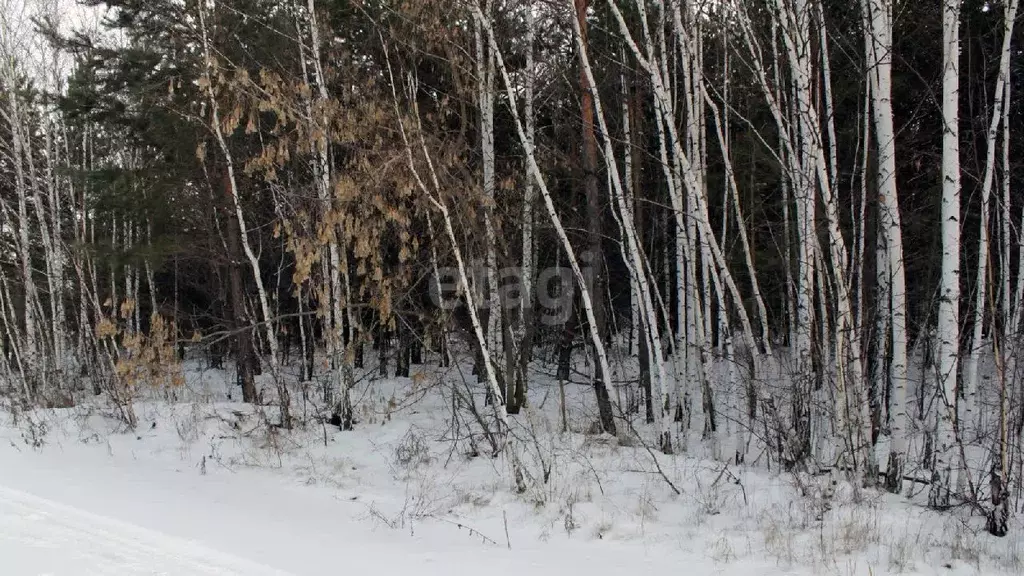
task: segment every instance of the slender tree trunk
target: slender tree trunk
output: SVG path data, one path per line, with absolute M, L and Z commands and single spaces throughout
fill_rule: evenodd
M 524 177 L 524 196 L 522 208 L 522 226 L 521 249 L 522 267 L 521 272 L 522 290 L 518 322 L 518 334 L 516 339 L 518 347 L 518 363 L 514 380 L 514 390 L 509 399 L 509 413 L 515 413 L 526 404 L 528 381 L 528 369 L 531 356 L 535 331 L 534 320 L 534 288 L 535 260 L 534 235 L 534 212 L 535 193 L 533 177 L 527 171 Z M 531 6 L 527 6 L 526 70 L 525 75 L 524 120 L 526 127 L 526 136 L 529 147 L 533 146 L 535 134 L 534 101 L 534 82 L 535 64 L 534 47 L 536 30 L 535 17 Z
M 939 409 L 939 419 L 936 452 L 936 468 L 933 475 L 928 504 L 935 508 L 950 507 L 952 488 L 957 485 L 958 463 L 956 429 L 957 419 L 956 406 L 959 348 L 960 257 L 960 197 L 959 120 L 959 64 L 960 46 L 959 33 L 961 0 L 942 0 L 943 28 L 943 70 L 942 93 L 943 142 L 942 153 L 942 270 L 938 318 L 937 383 L 936 387 Z
M 333 419 L 339 422 L 343 431 L 352 429 L 353 419 L 350 392 L 352 381 L 352 369 L 345 347 L 354 345 L 352 334 L 353 322 L 348 276 L 347 248 L 339 243 L 337 229 L 333 229 L 327 240 L 328 266 L 327 280 L 330 291 L 330 302 L 328 348 L 337 398 L 332 396 L 325 399 L 331 407 Z M 327 140 L 328 118 L 313 118 L 312 107 L 307 107 L 310 123 L 318 128 L 313 132 L 319 135 L 316 142 L 317 161 L 315 167 L 318 195 L 324 211 L 330 211 L 331 193 L 331 165 Z M 327 86 L 323 71 L 320 50 L 320 33 L 314 0 L 308 0 L 307 4 L 312 62 L 320 108 L 327 108 L 329 101 Z
M 1006 536 L 1011 512 L 1009 479 L 1011 474 L 1010 449 L 1010 393 L 1008 380 L 1016 375 L 1017 332 L 1015 323 L 1021 306 L 1018 301 L 1016 310 L 1011 310 L 1010 297 L 1010 282 L 1009 217 L 1011 209 L 1010 194 L 1010 143 L 1009 108 L 1011 87 L 1009 63 L 1011 54 L 1011 41 L 1018 9 L 1018 0 L 1011 0 L 1004 6 L 1004 36 L 1000 62 L 1000 75 L 997 81 L 996 108 L 1002 117 L 1003 129 L 1002 156 L 1003 178 L 1002 234 L 1003 246 L 1001 262 L 1002 282 L 1002 331 L 999 339 L 1000 345 L 994 348 L 999 388 L 999 408 L 997 416 L 998 431 L 994 453 L 996 462 L 991 473 L 990 484 L 992 508 L 987 518 L 987 530 L 995 536 Z M 995 144 L 991 129 L 989 135 L 989 154 L 987 158 L 985 184 L 989 183 L 989 174 L 994 163 L 991 152 Z M 969 390 L 972 396 L 977 394 L 976 381 Z M 1020 445 L 1019 425 L 1016 444 Z M 1018 277 L 1018 284 L 1024 284 L 1024 278 Z M 1024 423 L 1024 413 L 1017 417 Z M 975 401 L 973 397 L 968 400 L 972 406 Z M 976 426 L 976 420 L 971 419 L 970 424 Z
M 886 262 L 877 266 L 888 273 L 885 277 L 888 315 L 891 320 L 892 354 L 888 379 L 892 383 L 890 449 L 886 480 L 886 487 L 890 492 L 899 493 L 902 487 L 902 480 L 906 457 L 906 384 L 907 378 L 906 287 L 900 212 L 897 191 L 895 141 L 891 95 L 892 45 L 892 0 L 863 0 L 863 7 L 866 12 L 870 82 L 873 96 L 873 117 L 878 148 L 877 173 L 877 187 L 880 199 L 879 215 L 881 228 L 884 234 Z M 885 347 L 879 349 L 879 363 L 884 365 Z
M 489 45 L 485 43 L 480 23 L 475 28 L 476 54 L 477 96 L 480 119 L 480 142 L 484 206 L 482 211 L 485 236 L 485 301 L 479 304 L 486 331 L 486 347 L 481 351 L 482 355 L 497 353 L 501 348 L 501 323 L 502 307 L 499 301 L 497 259 L 493 203 L 495 199 L 496 184 L 495 163 L 495 122 L 494 115 L 495 85 L 494 55 Z M 493 0 L 485 0 L 484 17 L 490 22 L 493 9 Z M 498 374 L 499 382 L 507 381 L 508 375 Z M 506 400 L 503 395 L 495 400 L 501 402 Z
M 623 139 L 625 143 L 623 163 L 624 177 L 627 187 L 627 197 L 630 210 L 634 215 L 634 222 L 637 222 L 638 236 L 642 242 L 643 237 L 637 216 L 636 196 L 638 188 L 634 165 L 634 130 L 632 116 L 632 98 L 626 74 L 624 70 L 621 74 Z M 627 352 L 632 355 L 638 340 L 639 308 L 639 289 L 635 280 L 630 279 L 630 323 Z M 625 51 L 622 52 L 621 59 L 625 66 L 626 58 Z
M 1010 70 L 1011 41 L 1019 0 L 1010 0 L 1005 7 L 1003 38 L 997 78 L 993 95 L 993 110 L 986 136 L 986 153 L 981 195 L 981 207 L 976 284 L 970 346 L 967 364 L 964 368 L 963 381 L 965 392 L 963 396 L 963 417 L 960 428 L 962 434 L 967 431 L 976 429 L 978 422 L 974 414 L 978 389 L 978 366 L 983 345 L 982 341 L 989 276 L 990 242 L 989 222 L 990 218 L 990 199 L 995 177 L 997 140 L 999 135 L 999 124 L 1004 121 L 1003 107 L 1007 105 L 1004 98 Z M 1008 267 L 1004 261 L 1001 271 L 1004 279 L 1010 276 Z M 1000 291 L 1005 298 L 1009 298 L 1009 290 L 1005 286 Z M 1009 213 L 1010 203 L 1006 201 L 1002 213 Z M 1008 306 L 1008 300 L 1002 304 L 1004 311 Z M 1010 175 L 1006 172 L 1002 177 L 1008 180 Z M 1002 234 L 1007 232 L 1005 225 Z

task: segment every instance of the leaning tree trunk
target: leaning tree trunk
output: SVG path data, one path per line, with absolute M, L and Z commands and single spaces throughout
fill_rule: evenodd
M 993 110 L 986 136 L 986 153 L 981 195 L 981 215 L 979 227 L 978 260 L 971 337 L 968 360 L 964 370 L 963 418 L 960 430 L 976 430 L 979 419 L 974 415 L 978 388 L 978 367 L 982 346 L 983 325 L 988 298 L 990 239 L 989 223 L 990 213 L 990 200 L 995 178 L 997 141 L 1000 123 L 1004 121 L 1003 107 L 1010 104 L 1004 100 L 1010 71 L 1011 41 L 1019 0 L 1011 0 L 1006 4 L 1001 55 L 994 93 Z M 1003 310 L 1008 309 L 1009 290 L 1004 281 L 1001 293 L 1004 299 Z M 1005 280 L 1010 277 L 1007 263 L 1003 261 L 1002 276 Z M 1003 207 L 1003 213 L 1009 213 L 1011 205 L 1007 202 Z M 1003 178 L 1009 180 L 1010 174 L 1004 173 Z M 1003 234 L 1008 233 L 1004 226 Z
M 227 177 L 235 215 L 238 221 L 242 249 L 250 265 L 255 283 L 266 336 L 269 348 L 268 352 L 272 375 L 276 382 L 278 390 L 281 427 L 291 429 L 290 402 L 289 392 L 280 372 L 278 362 L 278 343 L 274 320 L 270 307 L 268 295 L 262 277 L 261 266 L 250 241 L 240 197 L 232 154 L 225 137 L 211 73 L 214 63 L 211 53 L 206 25 L 205 9 L 200 5 L 198 10 L 202 34 L 202 41 L 205 64 L 203 80 L 207 93 L 211 116 L 211 125 L 218 145 L 225 158 Z
M 474 17 L 484 28 L 502 80 L 518 138 L 524 149 L 528 168 L 536 183 L 549 218 L 554 228 L 558 240 L 565 252 L 574 276 L 580 289 L 580 297 L 590 328 L 590 334 L 596 357 L 603 374 L 611 374 L 604 343 L 600 335 L 596 330 L 596 323 L 594 315 L 591 294 L 588 288 L 586 278 L 560 218 L 555 208 L 553 198 L 544 179 L 536 158 L 534 146 L 529 144 L 522 120 L 518 112 L 515 86 L 506 67 L 495 36 L 494 31 L 477 6 L 472 7 Z

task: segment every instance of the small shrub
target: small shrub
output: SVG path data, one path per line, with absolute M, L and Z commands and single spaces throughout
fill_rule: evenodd
M 865 511 L 857 507 L 838 519 L 835 534 L 835 540 L 837 551 L 842 554 L 851 554 L 865 550 L 870 545 L 878 542 L 880 538 L 879 529 L 876 516 L 870 511 Z
M 394 450 L 393 459 L 398 466 L 406 470 L 413 470 L 421 465 L 428 464 L 431 460 L 428 446 L 424 439 L 414 430 L 409 430 Z
M 737 555 L 728 538 L 723 534 L 711 545 L 710 556 L 715 562 L 722 563 L 729 563 L 737 560 Z
M 914 548 L 906 535 L 898 538 L 888 546 L 888 564 L 891 571 L 901 573 L 909 571 L 914 565 L 913 560 Z

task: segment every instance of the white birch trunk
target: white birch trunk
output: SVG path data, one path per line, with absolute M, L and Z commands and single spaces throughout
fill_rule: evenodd
M 894 493 L 900 493 L 906 456 L 906 429 L 908 425 L 906 411 L 906 385 L 908 368 L 906 322 L 906 286 L 900 213 L 896 179 L 895 137 L 891 96 L 892 88 L 892 0 L 863 0 L 864 9 L 868 15 L 868 50 L 873 100 L 873 117 L 878 148 L 878 191 L 880 198 L 880 223 L 885 235 L 885 264 L 889 317 L 891 321 L 892 353 L 889 376 L 892 387 L 890 452 L 886 486 Z M 879 352 L 884 358 L 885 350 L 884 345 Z M 879 394 L 884 394 L 884 387 L 879 387 Z
M 340 416 L 343 429 L 351 429 L 352 417 L 349 390 L 353 380 L 350 363 L 344 349 L 344 341 L 347 340 L 350 346 L 354 345 L 354 320 L 351 310 L 351 299 L 348 275 L 347 249 L 337 241 L 336 230 L 328 236 L 328 281 L 331 298 L 331 306 L 329 315 L 331 332 L 328 343 L 334 382 L 339 397 L 324 399 L 334 404 L 331 409 Z M 317 157 L 315 175 L 317 179 L 318 196 L 324 211 L 331 209 L 331 167 L 327 142 L 328 118 L 316 118 L 310 109 L 309 119 L 318 135 L 316 146 Z M 308 0 L 307 5 L 314 77 L 317 87 L 318 103 L 323 109 L 328 106 L 329 99 L 320 50 L 320 33 L 314 0 Z M 347 326 L 349 333 L 347 338 L 342 337 L 343 326 Z
M 26 395 L 31 396 L 31 391 L 35 385 L 35 373 L 38 368 L 39 340 L 35 310 L 38 297 L 38 292 L 34 276 L 30 251 L 30 226 L 27 206 L 28 202 L 28 192 L 24 174 L 23 155 L 31 154 L 31 150 L 26 150 L 21 135 L 21 117 L 18 98 L 14 90 L 14 68 L 12 59 L 9 67 L 5 69 L 4 84 L 7 96 L 9 110 L 7 119 L 12 133 L 11 145 L 15 176 L 14 186 L 17 197 L 17 217 L 18 225 L 16 242 L 24 293 L 24 303 L 23 320 L 25 328 L 21 359 Z M 0 25 L 0 33 L 7 34 L 6 28 Z M 6 45 L 7 41 L 6 36 L 2 41 Z
M 961 0 L 942 0 L 943 39 L 942 118 L 944 124 L 942 154 L 942 206 L 941 210 L 943 254 L 938 317 L 937 390 L 939 417 L 936 444 L 936 466 L 929 496 L 929 504 L 936 508 L 945 508 L 951 504 L 951 491 L 957 484 L 958 465 L 957 442 L 955 430 L 959 345 L 960 257 L 960 202 L 959 115 L 959 63 L 960 47 L 959 32 Z
M 69 359 L 65 355 L 66 340 L 64 304 L 63 270 L 64 266 L 63 243 L 61 236 L 61 219 L 60 180 L 54 167 L 60 160 L 57 141 L 54 137 L 55 124 L 51 117 L 44 128 L 46 156 L 46 172 L 45 187 L 47 194 L 46 200 L 49 207 L 49 227 L 51 234 L 49 260 L 50 315 L 51 319 L 53 356 L 54 367 L 62 373 Z
M 490 47 L 485 45 L 480 22 L 475 26 L 477 90 L 478 107 L 480 114 L 480 130 L 483 180 L 485 243 L 486 291 L 487 297 L 483 307 L 488 309 L 486 331 L 487 345 L 482 354 L 494 354 L 500 352 L 501 324 L 501 306 L 499 301 L 496 250 L 496 240 L 494 232 L 493 209 L 495 198 L 495 164 L 494 107 L 495 94 L 494 77 L 494 54 Z M 485 0 L 484 15 L 489 24 L 493 8 L 492 0 Z M 503 401 L 503 394 L 497 397 L 496 401 Z
M 1003 198 L 1002 211 L 1002 285 L 1003 327 L 1002 338 L 1005 357 L 1004 368 L 1006 374 L 1016 375 L 1018 366 L 1017 357 L 1021 345 L 1009 337 L 1014 334 L 1019 334 L 1019 316 L 1024 310 L 1024 303 L 1021 299 L 1011 300 L 1011 195 L 1011 181 L 1009 177 L 1011 172 L 1010 153 L 1011 134 L 1010 127 L 1010 106 L 1004 104 L 1011 102 L 1011 83 L 1008 78 L 1004 85 L 1002 161 L 1003 174 L 1002 187 Z M 1016 457 L 1019 463 L 1018 478 L 1022 477 L 1024 470 L 1024 458 L 1021 458 L 1021 447 L 1018 441 L 1018 453 Z M 1007 11 L 1003 22 L 1015 21 L 1016 11 Z M 1017 291 L 1024 285 L 1024 275 L 1017 275 Z M 1020 262 L 1024 265 L 1024 250 L 1019 253 Z M 1024 243 L 1024 234 L 1018 229 L 1020 240 Z M 1013 8 L 1017 8 L 1018 2 L 1013 0 Z M 1004 34 L 1007 33 L 1004 23 Z
M 527 386 L 528 376 L 526 369 L 528 359 L 532 351 L 523 347 L 533 342 L 527 342 L 527 333 L 534 328 L 526 325 L 532 321 L 532 315 L 535 298 L 533 282 L 535 273 L 534 216 L 535 189 L 533 179 L 527 170 L 524 176 L 524 195 L 521 214 L 522 218 L 521 253 L 522 268 L 521 272 L 522 292 L 520 300 L 519 322 L 516 344 L 519 348 L 519 364 L 522 368 L 520 386 Z M 524 117 L 528 147 L 533 147 L 535 136 L 534 93 L 536 21 L 532 5 L 526 4 L 527 37 L 524 106 Z

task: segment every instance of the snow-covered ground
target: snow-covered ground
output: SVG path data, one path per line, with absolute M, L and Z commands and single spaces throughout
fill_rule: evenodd
M 507 574 L 610 575 L 660 573 L 743 575 L 804 574 L 1019 574 L 1024 568 L 1024 543 L 1019 522 L 1008 539 L 985 535 L 981 519 L 958 513 L 937 514 L 905 499 L 819 478 L 800 478 L 685 456 L 655 458 L 645 447 L 581 433 L 589 424 L 585 386 L 569 388 L 570 433 L 561 433 L 554 386 L 534 385 L 533 409 L 515 418 L 514 451 L 528 479 L 526 492 L 516 492 L 509 458 L 469 457 L 466 442 L 452 439 L 451 408 L 433 370 L 411 380 L 363 381 L 358 399 L 360 424 L 350 433 L 313 423 L 288 433 L 275 431 L 257 411 L 226 399 L 223 372 L 193 369 L 177 399 L 153 399 L 137 404 L 140 426 L 129 433 L 100 405 L 19 416 L 0 416 L 0 575 L 159 574 Z

